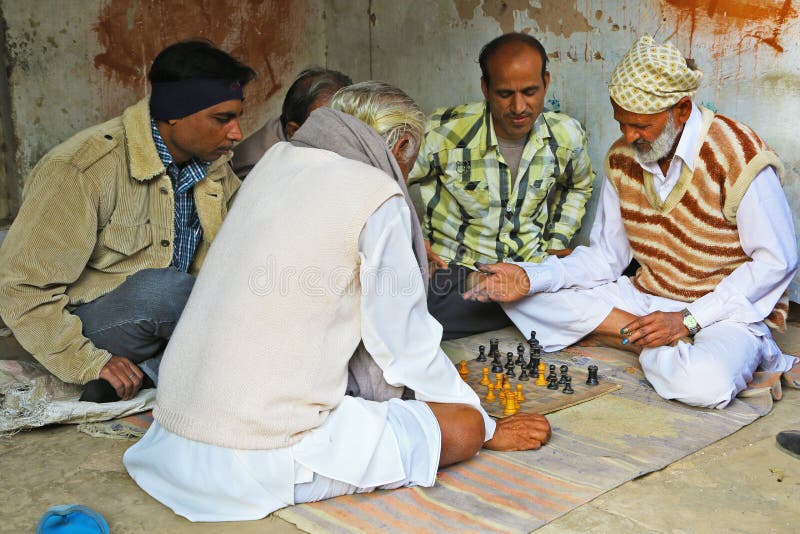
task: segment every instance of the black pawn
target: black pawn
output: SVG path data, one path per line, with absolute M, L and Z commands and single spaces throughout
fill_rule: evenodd
M 476 361 L 480 362 L 484 362 L 488 360 L 485 354 L 485 348 L 487 348 L 483 345 L 479 345 L 479 354 L 477 358 L 476 357 Z
M 587 379 L 586 384 L 592 386 L 599 384 L 598 377 L 598 367 L 595 365 L 590 365 L 588 368 L 588 375 Z
M 507 369 L 513 369 L 515 365 L 513 359 L 514 357 L 512 352 L 507 352 L 507 361 L 504 367 Z
M 522 366 L 525 364 L 524 359 L 524 346 L 521 342 L 517 347 L 517 358 L 515 361 L 516 365 L 518 365 Z
M 568 376 L 568 366 L 566 365 L 561 365 L 560 368 L 560 372 L 559 385 L 564 385 Z
M 555 374 L 551 374 L 548 379 L 548 383 L 547 388 L 553 390 L 558 390 L 559 388 L 558 382 L 558 378 Z
M 549 373 L 547 378 L 550 379 L 554 379 L 558 382 L 558 378 L 556 372 L 556 367 L 554 364 L 550 364 L 549 367 Z
M 563 391 L 564 394 L 573 394 L 574 392 L 571 385 L 572 378 L 570 376 L 566 376 L 565 379 L 565 383 Z
M 520 381 L 527 381 L 530 379 L 526 369 L 524 365 L 521 368 L 521 372 L 519 378 Z
M 513 366 L 509 367 L 506 373 L 506 376 L 510 378 L 515 378 L 516 376 L 516 374 L 514 370 L 514 366 L 512 365 Z

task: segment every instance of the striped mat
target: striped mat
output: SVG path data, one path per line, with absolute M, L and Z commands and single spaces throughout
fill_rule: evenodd
M 326 501 L 295 506 L 278 511 L 276 515 L 310 533 L 392 532 L 530 532 L 627 481 L 659 469 L 732 433 L 771 411 L 772 401 L 768 388 L 750 393 L 749 397 L 735 400 L 726 410 L 700 409 L 661 399 L 644 378 L 635 356 L 615 349 L 589 346 L 575 346 L 547 356 L 548 360 L 582 368 L 590 364 L 598 365 L 601 379 L 614 381 L 622 386 L 620 390 L 548 415 L 553 431 L 551 442 L 538 451 L 502 453 L 485 451 L 471 460 L 440 471 L 433 488 L 409 488 L 340 497 Z M 442 343 L 444 350 L 454 362 L 475 357 L 475 348 L 489 339 L 489 334 Z M 515 329 L 509 328 L 491 334 L 505 344 L 514 346 L 523 339 Z

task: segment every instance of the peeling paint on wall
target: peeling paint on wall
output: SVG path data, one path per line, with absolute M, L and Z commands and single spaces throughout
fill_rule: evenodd
M 688 30 L 691 50 L 696 32 L 711 33 L 718 37 L 714 50 L 717 57 L 724 55 L 731 45 L 739 44 L 739 48 L 749 45 L 748 41 L 755 41 L 756 46 L 763 44 L 771 48 L 778 53 L 784 52 L 784 46 L 781 42 L 784 30 L 788 22 L 797 17 L 797 11 L 792 5 L 792 0 L 665 0 L 665 14 L 677 18 L 675 33 Z
M 159 51 L 169 44 L 183 39 L 206 38 L 254 68 L 259 75 L 246 90 L 267 99 L 282 89 L 281 79 L 288 62 L 284 60 L 292 50 L 292 36 L 305 34 L 306 24 L 309 18 L 307 2 L 295 0 L 278 0 L 270 2 L 226 0 L 207 0 L 197 3 L 173 2 L 141 2 L 137 0 L 108 0 L 101 8 L 93 28 L 103 51 L 94 57 L 94 67 L 104 72 L 109 83 L 142 90 L 147 87 L 146 77 L 149 66 Z
M 556 35 L 568 37 L 575 33 L 592 31 L 592 27 L 586 17 L 577 7 L 577 1 L 552 1 L 543 0 L 540 7 L 535 7 L 527 0 L 461 0 L 453 0 L 457 11 L 462 21 L 473 19 L 476 7 L 480 4 L 483 15 L 492 18 L 497 21 L 504 34 L 515 30 L 515 12 L 525 15 L 532 21 L 536 22 L 539 32 L 551 32 Z M 526 33 L 531 33 L 532 27 L 528 26 L 520 30 Z

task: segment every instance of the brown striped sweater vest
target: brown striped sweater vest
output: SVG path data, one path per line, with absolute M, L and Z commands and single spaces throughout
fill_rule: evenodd
M 634 256 L 641 266 L 632 279 L 634 284 L 642 292 L 686 302 L 692 302 L 709 293 L 727 276 L 743 263 L 751 260 L 741 248 L 736 221 L 737 209 L 752 180 L 767 166 L 773 166 L 780 177 L 784 169 L 778 157 L 749 127 L 702 108 L 702 123 L 693 172 L 685 165 L 676 185 L 662 203 L 655 189 L 652 174 L 644 170 L 635 159 L 631 148 L 622 137 L 611 146 L 606 158 L 606 175 L 619 194 L 621 214 Z M 784 294 L 765 321 L 772 328 L 784 331 L 788 307 L 788 292 Z

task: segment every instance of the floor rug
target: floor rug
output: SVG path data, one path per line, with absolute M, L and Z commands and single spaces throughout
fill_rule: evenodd
M 621 389 L 548 415 L 554 434 L 549 444 L 537 451 L 502 453 L 485 451 L 469 461 L 441 470 L 433 488 L 410 488 L 341 497 L 326 501 L 295 506 L 275 512 L 278 516 L 310 533 L 325 532 L 530 532 L 625 482 L 661 468 L 730 434 L 770 412 L 772 404 L 769 388 L 749 392 L 749 397 L 737 399 L 724 411 L 694 408 L 660 398 L 646 381 L 634 355 L 615 349 L 580 344 L 559 352 L 544 355 L 550 362 L 584 368 L 590 364 L 598 365 L 601 379 L 619 384 Z M 453 362 L 475 358 L 478 344 L 487 344 L 489 334 L 442 343 L 444 349 Z M 515 329 L 509 328 L 490 334 L 501 339 L 503 345 L 514 346 L 524 340 Z

